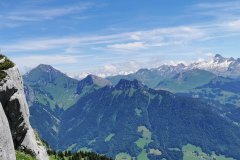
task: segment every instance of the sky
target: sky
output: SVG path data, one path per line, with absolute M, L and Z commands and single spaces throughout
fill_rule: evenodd
M 32 68 L 40 64 L 49 64 L 67 74 L 84 76 L 89 73 L 101 76 L 108 76 L 118 74 L 125 74 L 135 71 L 140 68 L 153 68 L 165 64 L 175 64 L 181 62 L 189 62 L 208 58 L 216 54 L 220 54 L 226 57 L 240 57 L 239 47 L 240 41 L 240 1 L 222 0 L 183 0 L 185 1 L 174 0 L 63 0 L 0 0 L 0 47 L 3 53 L 13 60 L 20 68 L 23 73 Z

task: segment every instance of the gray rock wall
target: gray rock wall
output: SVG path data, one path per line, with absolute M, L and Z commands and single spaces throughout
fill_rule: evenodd
M 2 107 L 2 105 L 0 102 L 0 160 L 16 160 L 15 155 L 15 151 L 13 142 L 9 125 L 7 118 L 4 111 Z
M 29 121 L 29 109 L 26 100 L 23 87 L 23 83 L 22 78 L 17 67 L 16 66 L 7 70 L 6 71 L 7 75 L 6 80 L 4 83 L 0 84 L 0 103 L 1 101 L 6 116 L 8 120 L 11 131 L 13 141 L 16 149 L 26 149 L 31 150 L 34 155 L 36 156 L 38 160 L 48 160 L 49 158 L 46 151 L 45 147 L 42 146 L 41 143 L 36 140 L 36 137 L 32 128 Z

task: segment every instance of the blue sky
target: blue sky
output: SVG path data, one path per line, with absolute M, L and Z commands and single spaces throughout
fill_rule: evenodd
M 240 1 L 224 0 L 226 1 L 186 0 L 183 1 L 175 0 L 79 0 L 0 0 L 0 46 L 4 54 L 10 57 L 23 70 L 34 67 L 40 63 L 52 65 L 66 73 L 70 74 L 91 73 L 101 75 L 121 74 L 133 71 L 140 68 L 149 68 L 158 66 L 164 63 L 187 62 L 200 59 L 205 59 L 217 53 L 227 57 L 240 57 L 239 51 L 240 33 Z

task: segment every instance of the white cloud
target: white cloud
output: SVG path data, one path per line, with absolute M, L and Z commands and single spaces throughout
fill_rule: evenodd
M 117 72 L 117 67 L 115 65 L 111 64 L 103 66 L 103 70 L 106 72 L 111 72 L 112 73 Z
M 130 38 L 133 40 L 137 40 L 135 41 L 141 40 L 141 35 L 140 37 L 139 33 L 136 33 L 131 35 L 130 34 Z
M 231 28 L 229 29 L 240 30 L 240 20 L 234 20 L 236 21 L 232 21 L 228 23 L 228 26 Z
M 2 48 L 7 51 L 10 52 L 33 51 L 37 51 L 53 49 L 62 49 L 66 51 L 70 51 L 74 50 L 76 53 L 76 49 L 80 50 L 85 46 L 95 46 L 95 48 L 98 48 L 97 45 L 101 45 L 100 49 L 101 48 L 117 50 L 134 50 L 145 49 L 149 47 L 160 47 L 168 45 L 174 45 L 183 44 L 191 42 L 195 40 L 200 40 L 206 36 L 206 33 L 202 30 L 196 27 L 174 27 L 170 28 L 160 28 L 149 30 L 140 31 L 132 32 L 126 32 L 117 34 L 113 34 L 92 36 L 91 35 L 83 37 L 84 36 L 61 37 L 51 38 L 53 37 L 45 38 L 39 38 L 27 40 L 23 40 L 9 44 L 1 44 Z M 143 40 L 139 41 L 131 42 L 133 39 L 133 37 L 136 39 L 140 38 Z M 138 38 L 135 36 L 129 36 L 130 35 L 138 35 Z
M 121 63 L 108 64 L 101 67 L 97 70 L 93 71 L 93 74 L 97 75 L 101 77 L 106 77 L 114 75 L 124 75 L 132 73 L 136 71 L 140 68 L 141 65 L 140 62 L 132 61 L 129 61 Z
M 71 6 L 59 7 L 58 9 L 57 7 L 53 8 L 47 8 L 35 9 L 31 9 L 27 8 L 23 10 L 21 10 L 10 12 L 0 15 L 1 19 L 15 21 L 34 21 L 49 20 L 58 17 L 76 13 L 83 11 L 90 8 L 93 5 L 89 3 L 82 3 L 80 4 L 75 4 Z
M 135 72 L 140 68 L 141 68 L 142 64 L 142 63 L 135 61 L 125 61 L 127 62 L 120 63 L 116 63 L 108 64 L 98 67 L 98 69 L 93 70 L 85 71 L 78 73 L 69 73 L 70 76 L 79 79 L 81 79 L 85 77 L 90 74 L 93 74 L 103 78 L 106 77 L 116 75 L 124 75 L 129 74 Z
M 63 46 L 67 46 L 69 45 L 78 43 L 80 39 L 74 37 L 71 37 L 67 38 L 52 38 L 38 39 L 22 41 L 11 44 L 2 45 L 2 49 L 3 48 L 7 51 L 27 51 L 32 51 L 45 50 L 57 48 L 61 48 Z
M 123 43 L 117 44 L 107 45 L 108 49 L 109 48 L 120 50 L 135 50 L 142 49 L 146 48 L 145 44 L 142 42 L 133 42 L 129 43 Z
M 192 11 L 193 15 L 195 15 L 200 16 L 198 15 L 204 16 L 212 19 L 207 23 L 216 24 L 227 24 L 226 22 L 234 20 L 239 19 L 240 9 L 240 1 L 236 1 L 230 0 L 229 1 L 225 1 L 219 2 L 219 1 L 208 3 L 200 3 L 194 6 L 193 7 L 191 11 Z M 206 23 L 207 21 L 203 22 Z
M 48 64 L 52 65 L 65 64 L 70 64 L 77 63 L 82 56 L 70 55 L 35 55 L 31 56 L 27 56 L 15 57 L 10 58 L 12 59 L 14 63 L 22 65 L 22 66 L 27 65 L 27 67 L 34 67 L 38 65 L 39 64 Z
M 194 40 L 200 40 L 208 35 L 202 30 L 196 27 L 197 28 L 191 27 L 185 27 L 179 26 L 181 27 L 164 28 L 152 29 L 154 30 L 139 31 L 126 34 L 126 35 L 131 34 L 130 39 L 125 39 L 128 40 L 134 39 L 136 40 L 141 39 L 142 41 L 133 42 L 127 43 L 121 43 L 113 44 L 106 46 L 109 48 L 123 50 L 133 50 L 144 49 L 154 47 L 161 47 L 169 45 L 180 45 L 186 43 L 188 43 Z

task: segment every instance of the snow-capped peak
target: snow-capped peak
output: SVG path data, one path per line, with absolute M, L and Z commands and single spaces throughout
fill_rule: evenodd
M 240 74 L 239 67 L 240 69 L 240 61 L 237 60 L 239 59 L 230 58 L 226 58 L 220 55 L 221 54 L 216 54 L 211 60 L 207 60 L 199 62 L 197 62 L 193 63 L 188 66 L 189 69 L 193 69 L 195 68 L 202 69 L 213 72 L 214 73 L 218 75 L 229 76 L 239 76 Z

